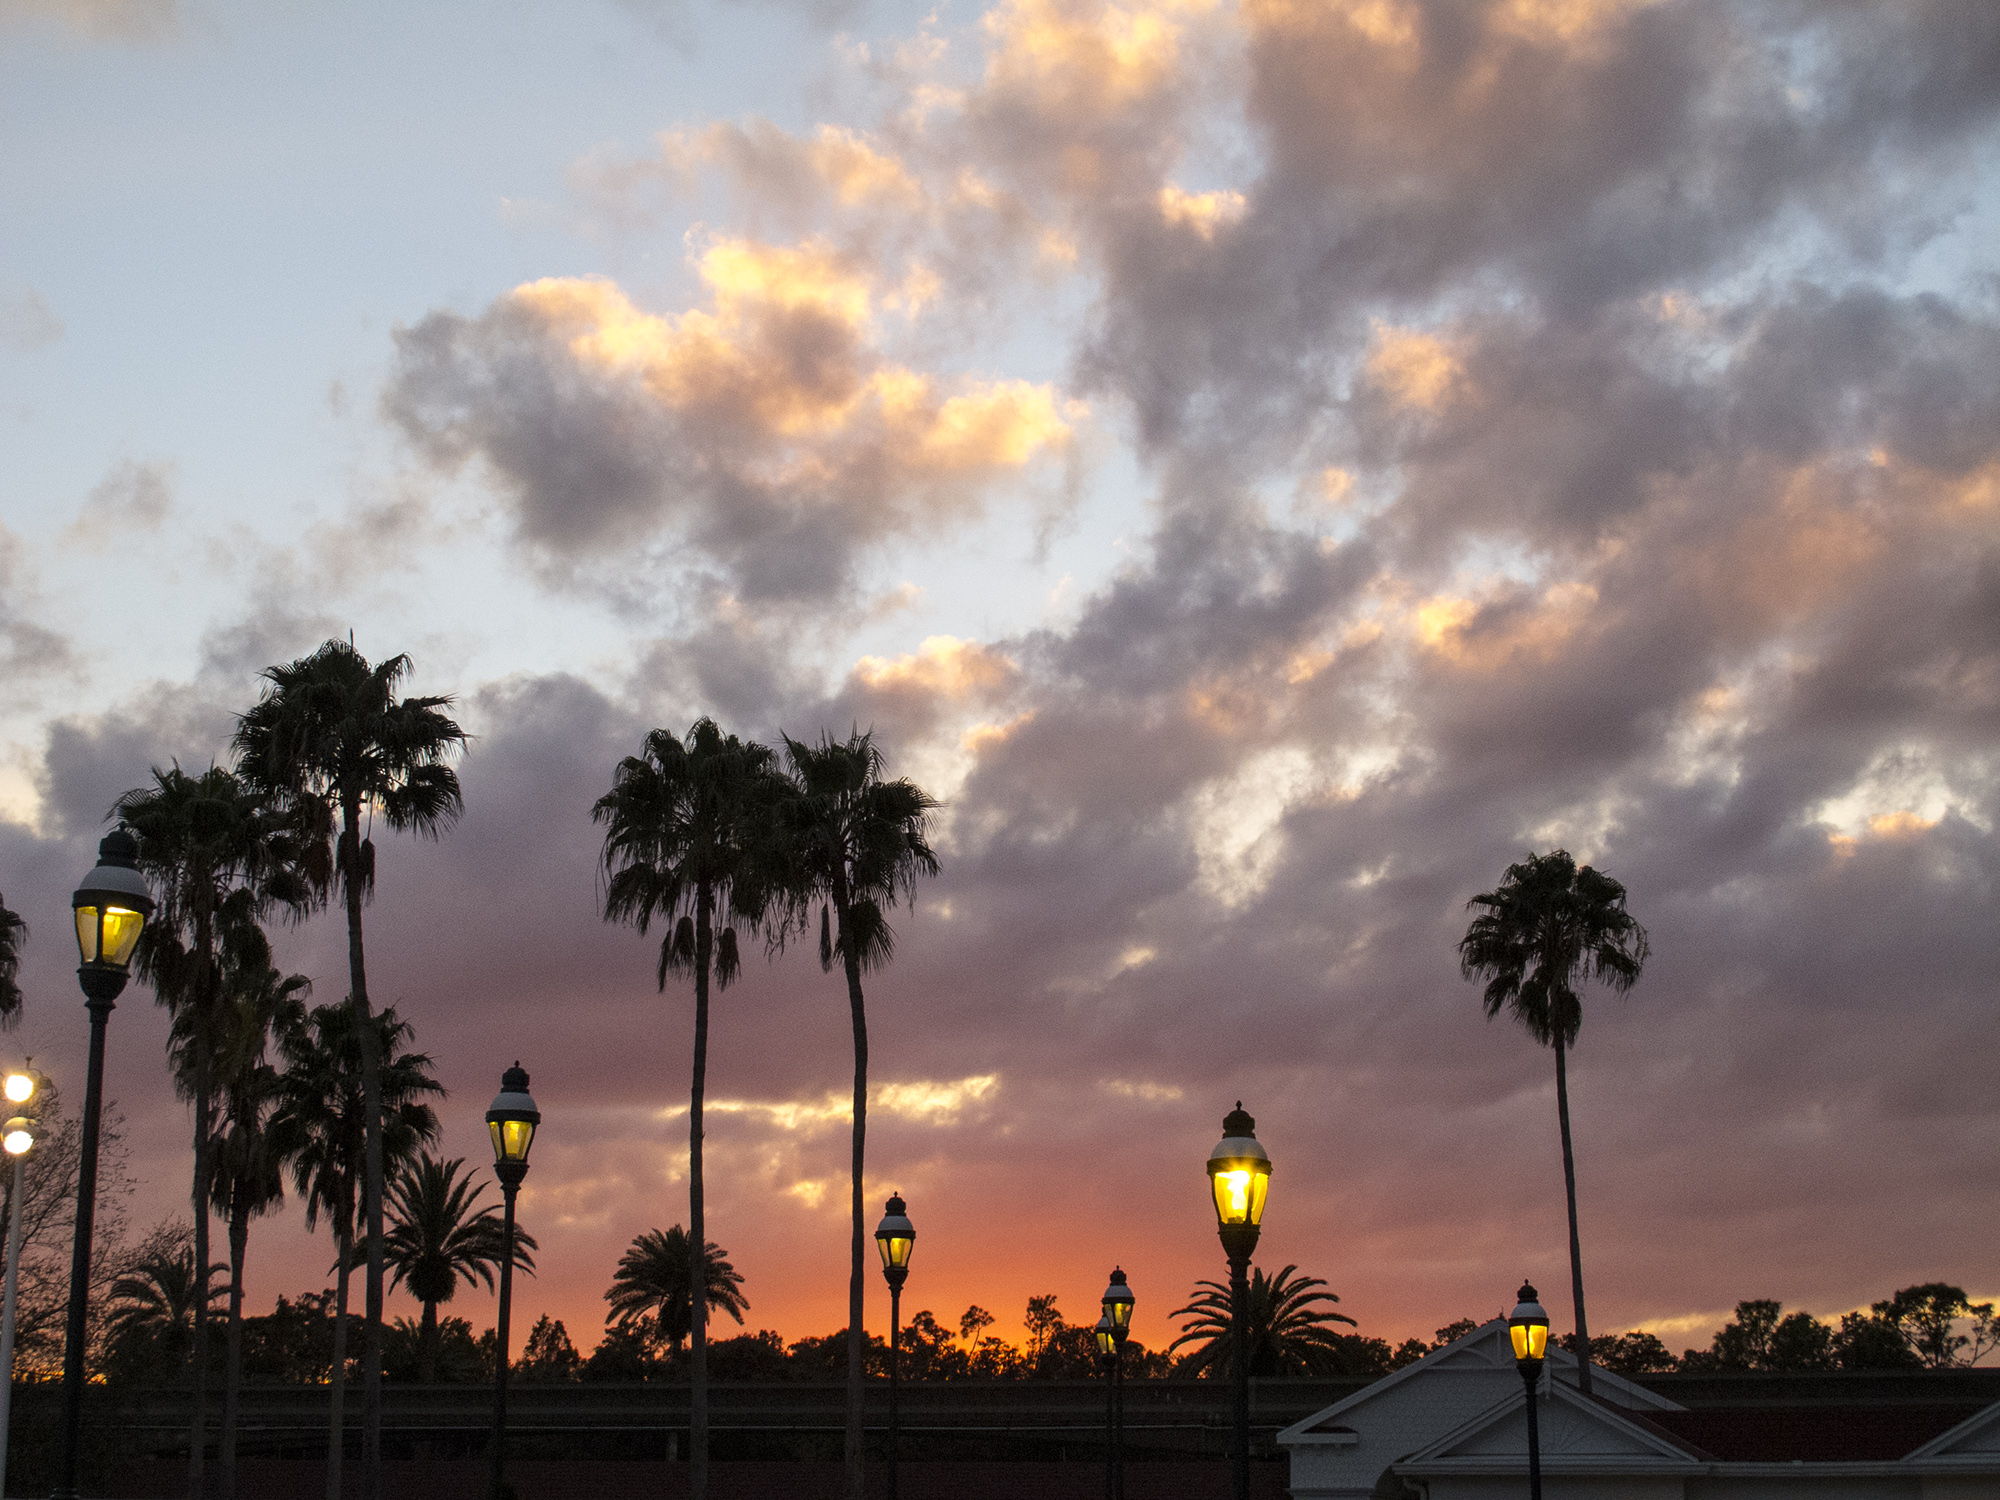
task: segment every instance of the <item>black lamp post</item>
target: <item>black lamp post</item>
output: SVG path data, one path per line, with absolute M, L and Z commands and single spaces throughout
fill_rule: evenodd
M 541 1116 L 529 1092 L 529 1076 L 517 1063 L 502 1075 L 501 1088 L 486 1115 L 495 1155 L 495 1174 L 502 1186 L 504 1201 L 503 1258 L 501 1267 L 497 1321 L 495 1407 L 489 1500 L 502 1500 L 507 1391 L 509 1368 L 509 1326 L 512 1272 L 515 1255 L 515 1207 L 518 1188 L 528 1168 L 528 1157 Z
M 899 1451 L 899 1378 L 900 1293 L 907 1276 L 915 1235 L 906 1211 L 907 1205 L 899 1194 L 893 1194 L 885 1205 L 885 1215 L 875 1231 L 875 1237 L 882 1259 L 885 1278 L 891 1291 L 892 1313 L 890 1348 L 890 1386 L 887 1500 L 896 1500 Z
M 1105 1489 L 1106 1500 L 1116 1500 L 1117 1480 L 1117 1465 L 1115 1456 L 1117 1372 L 1119 1362 L 1116 1330 L 1109 1313 L 1101 1315 L 1093 1330 L 1097 1353 L 1097 1363 L 1106 1374 L 1106 1444 Z
M 1272 1164 L 1267 1152 L 1254 1136 L 1255 1120 L 1238 1104 L 1223 1122 L 1224 1134 L 1207 1163 L 1220 1237 L 1230 1265 L 1231 1311 L 1231 1348 L 1234 1388 L 1232 1487 L 1234 1500 L 1249 1500 L 1248 1268 L 1257 1243 Z
M 1549 1327 L 1547 1314 L 1538 1301 L 1538 1293 L 1532 1285 L 1524 1282 L 1517 1294 L 1519 1301 L 1507 1320 L 1518 1369 L 1525 1385 L 1529 1458 L 1530 1500 L 1541 1500 L 1537 1398 L 1546 1355 Z
M 1136 1300 L 1121 1268 L 1114 1268 L 1109 1284 L 1101 1299 L 1102 1315 L 1097 1326 L 1097 1343 L 1110 1374 L 1108 1398 L 1109 1440 L 1107 1478 L 1107 1500 L 1123 1500 L 1122 1449 L 1122 1362 Z
M 80 958 L 79 977 L 91 1023 L 78 1175 L 78 1192 L 65 1344 L 61 1458 L 55 1500 L 76 1498 L 89 1281 L 99 1145 L 106 1021 L 128 979 L 129 965 L 145 922 L 156 906 L 137 867 L 139 845 L 122 825 L 99 842 L 99 862 L 72 896 Z

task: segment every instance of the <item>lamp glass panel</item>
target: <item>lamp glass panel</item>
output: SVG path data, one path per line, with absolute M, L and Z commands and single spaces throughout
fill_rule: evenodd
M 27 1102 L 35 1093 L 35 1083 L 33 1077 L 27 1073 L 15 1072 L 7 1075 L 4 1084 L 5 1097 L 9 1102 L 17 1105 Z
M 877 1243 L 885 1268 L 907 1269 L 913 1252 L 914 1236 L 893 1235 L 889 1236 L 878 1236 Z
M 1100 1354 L 1111 1355 L 1117 1353 L 1117 1343 L 1115 1330 L 1100 1323 L 1095 1330 L 1095 1337 Z
M 488 1120 L 489 1130 L 492 1137 L 496 1161 L 525 1163 L 528 1157 L 535 1131 L 535 1123 L 526 1119 L 513 1118 L 502 1120 Z
M 1212 1183 L 1218 1220 L 1223 1226 L 1247 1225 L 1254 1227 L 1260 1223 L 1268 1187 L 1269 1166 L 1261 1161 L 1240 1160 L 1236 1164 L 1213 1171 Z
M 81 960 L 85 964 L 96 962 L 98 955 L 98 928 L 99 910 L 93 906 L 81 906 L 74 909 L 77 938 Z
M 1517 1360 L 1541 1360 L 1545 1358 L 1548 1335 L 1548 1324 L 1510 1324 L 1510 1335 Z
M 1115 1300 L 1107 1299 L 1104 1304 L 1105 1309 L 1117 1328 L 1122 1329 L 1129 1328 L 1135 1305 L 1131 1300 Z
M 126 967 L 130 962 L 145 921 L 144 915 L 138 911 L 110 905 L 105 909 L 103 925 L 103 958 L 120 968 Z
M 6 1132 L 4 1138 L 0 1138 L 0 1143 L 8 1154 L 17 1157 L 26 1153 L 34 1145 L 34 1135 L 25 1129 Z

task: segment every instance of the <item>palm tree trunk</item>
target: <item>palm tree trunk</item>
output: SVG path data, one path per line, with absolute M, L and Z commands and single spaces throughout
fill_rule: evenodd
M 1585 1396 L 1592 1393 L 1590 1362 L 1590 1339 L 1586 1317 L 1576 1202 L 1576 1188 L 1566 1076 L 1565 1049 L 1559 1033 L 1555 1045 L 1559 1117 L 1567 1200 L 1569 1238 L 1578 1362 L 1578 1388 Z
M 708 1473 L 708 1386 L 706 1356 L 706 1255 L 703 1150 L 703 1111 L 708 1025 L 709 983 L 712 948 L 711 890 L 704 881 L 697 890 L 695 973 L 696 1009 L 690 1108 L 690 1500 L 706 1500 Z
M 363 1495 L 366 1500 L 382 1500 L 381 1447 L 384 1278 L 383 1211 L 383 1169 L 378 1042 L 367 995 L 362 917 L 362 865 L 358 799 L 343 800 L 341 843 L 349 941 L 350 1001 L 357 1025 L 361 1063 L 365 1143 L 363 1201 L 367 1268 L 365 1280 L 363 1390 Z
M 865 1478 L 864 1451 L 864 1302 L 865 1236 L 864 1178 L 868 1044 L 858 951 L 850 944 L 845 882 L 838 881 L 835 890 L 843 963 L 849 993 L 854 1053 L 851 1159 L 851 1251 L 848 1338 L 847 1403 L 844 1450 L 847 1500 L 864 1500 Z
M 238 1418 L 242 1360 L 242 1327 L 243 1271 L 247 1245 L 249 1214 L 247 1206 L 237 1206 L 232 1210 L 229 1232 L 231 1274 L 225 1381 L 225 1399 L 218 1468 L 223 1500 L 234 1500 L 235 1492 Z M 233 1196 L 243 1196 L 239 1188 Z
M 342 1500 L 342 1472 L 344 1456 L 344 1406 L 349 1290 L 352 1256 L 352 1222 L 338 1228 L 339 1262 L 336 1287 L 336 1319 L 333 1332 L 332 1366 L 330 1372 L 329 1448 L 325 1500 Z
M 436 1301 L 424 1300 L 422 1306 L 419 1333 L 419 1382 L 426 1386 L 435 1384 L 440 1336 Z
M 206 1402 L 208 1367 L 208 1318 L 210 1252 L 210 1139 L 213 1123 L 211 1060 L 207 1046 L 197 1045 L 193 1201 L 195 1278 L 192 1335 L 192 1414 L 190 1426 L 188 1489 L 189 1500 L 202 1500 L 205 1488 Z

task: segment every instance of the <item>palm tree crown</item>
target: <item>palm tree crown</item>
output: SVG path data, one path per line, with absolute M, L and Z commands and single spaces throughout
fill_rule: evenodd
M 637 1323 L 654 1313 L 659 1337 L 677 1352 L 689 1336 L 692 1319 L 691 1238 L 678 1223 L 665 1231 L 654 1229 L 637 1236 L 620 1259 L 612 1286 L 604 1294 L 611 1307 L 605 1322 Z M 750 1305 L 740 1289 L 743 1280 L 718 1245 L 708 1242 L 702 1279 L 707 1305 L 729 1313 L 740 1326 Z
M 27 924 L 17 913 L 6 907 L 4 897 L 0 895 L 0 1027 L 11 1029 L 18 1021 L 24 998 L 18 984 L 18 974 L 21 949 L 28 934 Z
M 177 1371 L 191 1353 L 194 1311 L 198 1293 L 191 1235 L 176 1245 L 155 1245 L 118 1275 L 109 1289 L 106 1321 L 107 1363 L 115 1367 L 136 1365 L 149 1371 L 162 1368 Z M 208 1293 L 211 1302 L 225 1294 L 226 1287 L 215 1285 Z M 214 1265 L 210 1273 L 227 1269 Z
M 1559 849 L 1509 866 L 1500 888 L 1472 897 L 1466 906 L 1486 909 L 1473 920 L 1459 946 L 1462 974 L 1468 979 L 1487 979 L 1483 1002 L 1490 1019 L 1507 1006 L 1541 1045 L 1573 1047 L 1582 1022 L 1581 999 L 1574 986 L 1592 976 L 1616 992 L 1627 992 L 1638 979 L 1650 948 L 1645 930 L 1625 909 L 1626 890 L 1619 882 L 1588 866 L 1578 868 L 1569 852 Z
M 649 733 L 641 754 L 620 762 L 612 787 L 593 807 L 593 820 L 606 825 L 603 855 L 606 874 L 605 919 L 630 922 L 644 935 L 656 919 L 669 925 L 660 948 L 657 983 L 663 991 L 668 974 L 699 976 L 698 926 L 705 914 L 722 925 L 714 956 L 715 979 L 725 988 L 741 968 L 734 924 L 756 924 L 759 903 L 747 856 L 774 791 L 773 754 L 767 747 L 724 733 L 712 720 L 699 720 L 684 742 L 664 729 Z
M 462 792 L 449 762 L 465 744 L 466 735 L 444 711 L 453 701 L 447 696 L 396 698 L 396 690 L 413 665 L 405 654 L 372 666 L 348 643 L 331 639 L 312 655 L 265 671 L 269 686 L 258 703 L 241 717 L 234 741 L 244 775 L 256 786 L 283 797 L 320 853 L 312 868 L 322 882 L 366 894 L 374 883 L 374 847 L 350 815 L 366 811 L 380 816 L 389 828 L 435 839 L 462 812 Z
M 495 1286 L 495 1272 L 506 1256 L 506 1239 L 498 1205 L 477 1203 L 486 1186 L 469 1174 L 459 1177 L 464 1158 L 444 1162 L 425 1153 L 396 1177 L 389 1194 L 392 1222 L 384 1241 L 394 1285 L 405 1286 L 422 1304 L 422 1380 L 434 1380 L 438 1342 L 437 1305 L 452 1300 L 461 1281 Z M 517 1226 L 514 1236 L 514 1265 L 533 1275 L 536 1240 Z
M 278 1080 L 279 1106 L 272 1130 L 281 1138 L 294 1185 L 304 1206 L 307 1230 L 314 1229 L 323 1214 L 343 1242 L 352 1239 L 364 1147 L 365 1126 L 360 1077 L 360 1047 L 351 1006 L 344 1002 L 314 1007 L 281 1030 L 277 1039 L 285 1067 Z M 373 1015 L 380 1066 L 384 1160 L 398 1172 L 439 1136 L 439 1121 L 426 1096 L 444 1097 L 447 1091 L 433 1076 L 430 1056 L 406 1050 L 415 1030 L 391 1005 Z
M 1248 1292 L 1246 1332 L 1250 1375 L 1257 1376 L 1327 1376 L 1345 1373 L 1341 1337 L 1327 1326 L 1336 1322 L 1354 1326 L 1354 1319 L 1317 1305 L 1339 1302 L 1321 1278 L 1295 1275 L 1297 1267 L 1289 1264 L 1271 1278 L 1260 1268 L 1253 1268 Z M 1201 1280 L 1190 1303 L 1171 1316 L 1192 1318 L 1168 1350 L 1194 1344 L 1187 1362 L 1193 1372 L 1220 1377 L 1229 1372 L 1233 1327 L 1231 1293 L 1226 1284 Z

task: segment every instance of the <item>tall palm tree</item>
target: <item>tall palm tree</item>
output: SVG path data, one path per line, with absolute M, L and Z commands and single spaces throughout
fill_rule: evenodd
M 297 866 L 300 850 L 292 831 L 256 790 L 230 770 L 212 765 L 199 775 L 189 775 L 176 764 L 170 770 L 152 769 L 152 786 L 132 789 L 119 798 L 111 813 L 131 828 L 139 840 L 139 861 L 160 903 L 135 952 L 136 966 L 176 1025 L 191 1024 L 204 1033 L 214 1024 L 228 966 L 259 973 L 269 964 L 269 947 L 259 919 L 274 906 L 296 916 L 310 904 L 310 885 Z M 194 1106 L 192 1206 L 194 1231 L 193 1263 L 204 1286 L 192 1303 L 193 1421 L 189 1449 L 189 1491 L 194 1500 L 203 1494 L 207 1423 L 209 1215 L 213 1183 L 210 1156 L 215 1131 L 212 1051 L 205 1046 L 193 1049 L 187 1068 L 175 1070 L 176 1087 Z
M 255 971 L 227 968 L 221 1003 L 206 1026 L 190 1010 L 171 1042 L 179 1069 L 190 1072 L 202 1052 L 213 1056 L 220 1110 L 210 1154 L 214 1167 L 211 1189 L 211 1206 L 227 1220 L 230 1258 L 224 1410 L 219 1456 L 220 1487 L 225 1500 L 233 1500 L 242 1366 L 244 1271 L 250 1220 L 283 1202 L 283 1162 L 269 1126 L 278 1097 L 278 1074 L 266 1058 L 273 1032 L 295 1024 L 310 983 L 303 975 L 286 976 L 268 965 Z
M 1246 1307 L 1246 1334 L 1250 1374 L 1257 1376 L 1327 1376 L 1345 1373 L 1340 1338 L 1328 1325 L 1339 1322 L 1353 1327 L 1356 1320 L 1318 1305 L 1339 1302 L 1321 1278 L 1294 1275 L 1298 1267 L 1289 1264 L 1271 1278 L 1260 1268 L 1253 1268 Z M 1187 1362 L 1191 1372 L 1219 1378 L 1231 1373 L 1232 1301 L 1228 1285 L 1206 1280 L 1197 1282 L 1198 1294 L 1171 1316 L 1193 1318 L 1168 1348 L 1169 1353 L 1184 1344 L 1194 1345 Z
M 1628 992 L 1640 976 L 1649 948 L 1646 930 L 1626 910 L 1626 890 L 1620 883 L 1588 866 L 1578 867 L 1569 852 L 1559 849 L 1509 866 L 1498 889 L 1471 897 L 1466 908 L 1482 908 L 1458 946 L 1463 977 L 1487 980 L 1483 1001 L 1489 1020 L 1508 1007 L 1538 1043 L 1554 1048 L 1559 1120 L 1565 1179 L 1580 1390 L 1589 1395 L 1592 1388 L 1576 1203 L 1575 1177 L 1565 1059 L 1580 1030 L 1582 1011 L 1578 985 L 1593 977 L 1617 993 Z
M 653 1229 L 637 1235 L 622 1257 L 605 1297 L 610 1304 L 605 1323 L 640 1326 L 652 1314 L 659 1338 L 676 1353 L 695 1328 L 694 1304 L 697 1287 L 705 1303 L 730 1314 L 740 1326 L 750 1305 L 740 1290 L 743 1280 L 718 1245 L 708 1241 L 698 1284 L 691 1271 L 693 1238 L 678 1224 L 665 1231 Z
M 336 1237 L 336 1298 L 330 1390 L 327 1500 L 340 1500 L 345 1440 L 344 1400 L 346 1377 L 349 1296 L 358 1190 L 363 1169 L 365 1142 L 359 1044 L 351 1005 L 342 1002 L 313 1008 L 278 1036 L 285 1065 L 279 1081 L 280 1100 L 273 1126 L 303 1205 L 309 1232 L 324 1214 Z M 440 1134 L 437 1115 L 425 1096 L 443 1097 L 447 1091 L 433 1078 L 428 1055 L 406 1051 L 414 1030 L 390 1005 L 372 1017 L 377 1033 L 384 1161 L 397 1173 Z
M 842 966 L 848 992 L 854 1056 L 851 1156 L 851 1239 L 848 1338 L 848 1389 L 844 1453 L 848 1500 L 861 1500 L 863 1491 L 864 1305 L 866 1254 L 864 1179 L 868 1046 L 862 974 L 887 964 L 894 954 L 894 935 L 884 911 L 899 900 L 912 900 L 917 875 L 936 876 L 939 862 L 927 841 L 928 816 L 938 803 L 908 779 L 883 780 L 883 758 L 871 735 L 856 730 L 843 742 L 825 734 L 812 746 L 785 736 L 790 785 L 772 815 L 770 880 L 783 909 L 776 940 L 811 928 L 816 913 L 822 970 Z
M 450 697 L 396 697 L 397 689 L 412 667 L 405 654 L 372 666 L 349 642 L 329 640 L 311 655 L 267 670 L 264 696 L 240 719 L 235 741 L 244 775 L 281 800 L 299 827 L 311 830 L 323 890 L 338 889 L 344 900 L 348 931 L 349 995 L 360 1039 L 365 1128 L 363 1210 L 366 1257 L 363 1430 L 364 1492 L 369 1500 L 381 1500 L 380 1439 L 384 1254 L 380 1066 L 367 991 L 362 908 L 375 883 L 375 848 L 367 830 L 377 815 L 391 829 L 437 838 L 463 811 L 460 784 L 449 763 L 467 738 L 447 713 Z
M 606 876 L 605 919 L 632 922 L 643 935 L 656 918 L 667 929 L 661 944 L 657 980 L 662 992 L 669 972 L 691 976 L 696 997 L 689 1131 L 690 1235 L 706 1244 L 703 1137 L 711 971 L 723 989 L 741 970 L 736 925 L 757 923 L 754 882 L 746 879 L 749 849 L 775 789 L 774 755 L 768 748 L 727 734 L 705 717 L 690 727 L 685 743 L 664 729 L 648 734 L 641 755 L 620 762 L 611 789 L 593 807 L 594 820 L 606 825 L 603 855 Z M 704 1287 L 694 1285 L 691 1315 L 690 1489 L 694 1500 L 704 1500 L 707 1488 L 708 1410 Z
M 390 1188 L 390 1223 L 385 1246 L 395 1285 L 404 1286 L 423 1303 L 420 1330 L 420 1378 L 426 1385 L 435 1381 L 439 1342 L 438 1304 L 452 1300 L 461 1281 L 495 1287 L 495 1273 L 506 1257 L 505 1233 L 498 1204 L 477 1204 L 486 1184 L 458 1175 L 465 1159 L 442 1162 L 426 1153 L 400 1173 Z M 533 1275 L 536 1240 L 517 1225 L 514 1238 L 514 1265 Z
M 107 1349 L 106 1364 L 114 1369 L 135 1367 L 150 1372 L 164 1367 L 177 1371 L 192 1352 L 194 1317 L 199 1292 L 195 1261 L 190 1237 L 175 1248 L 159 1246 L 126 1267 L 110 1284 L 106 1321 Z M 226 1285 L 216 1285 L 207 1293 L 211 1302 L 226 1295 Z
M 28 934 L 27 924 L 17 913 L 6 907 L 4 896 L 0 894 L 0 1027 L 10 1029 L 18 1023 L 24 998 L 17 982 L 21 949 Z

